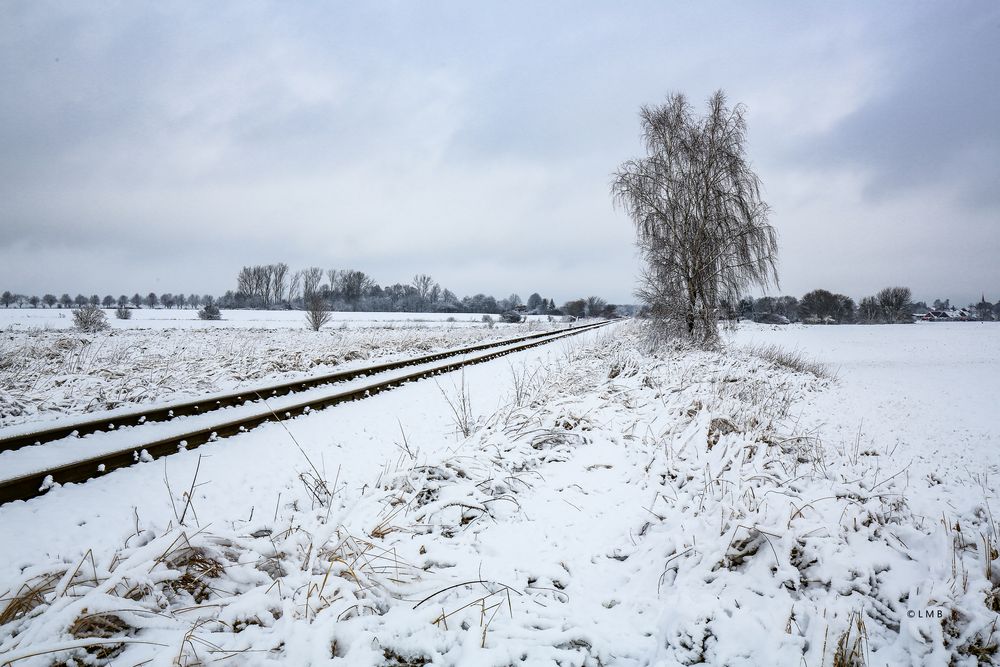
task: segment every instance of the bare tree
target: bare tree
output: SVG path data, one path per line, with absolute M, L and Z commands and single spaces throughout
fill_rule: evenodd
M 114 298 L 110 295 L 106 295 L 102 300 L 103 307 L 108 308 L 112 307 L 114 303 Z
M 412 284 L 416 289 L 420 299 L 425 300 L 428 298 L 431 288 L 434 282 L 432 277 L 426 274 L 419 274 L 414 276 Z
M 45 294 L 42 298 L 43 303 L 49 308 L 53 307 L 57 302 L 57 298 L 52 294 Z
M 586 312 L 586 301 L 583 299 L 578 299 L 565 302 L 562 308 L 564 314 L 571 317 L 583 317 Z
M 802 320 L 807 323 L 841 323 L 852 322 L 855 317 L 855 305 L 852 299 L 842 294 L 836 294 L 824 289 L 817 289 L 804 294 L 799 304 L 798 313 Z
M 607 304 L 605 300 L 596 296 L 591 296 L 586 298 L 586 313 L 588 317 L 599 317 Z
M 682 94 L 671 94 L 664 105 L 641 107 L 640 114 L 646 157 L 626 161 L 619 167 L 611 187 L 615 202 L 624 208 L 636 226 L 638 246 L 645 262 L 637 295 L 650 305 L 652 314 L 662 333 L 680 333 L 706 344 L 717 338 L 717 312 L 721 302 L 736 303 L 751 287 L 777 284 L 776 262 L 777 240 L 775 229 L 767 223 L 769 208 L 760 196 L 760 182 L 746 155 L 745 106 L 729 107 L 722 90 L 709 97 L 707 115 L 698 118 Z
M 0 296 L 0 300 L 5 308 L 9 308 L 10 305 L 14 302 L 15 298 L 14 294 L 9 291 L 4 291 Z
M 289 268 L 287 264 L 282 263 L 270 265 L 271 289 L 271 294 L 273 298 L 273 302 L 280 304 L 285 300 L 288 287 L 288 274 Z
M 292 274 L 291 275 L 288 288 L 288 300 L 290 303 L 295 301 L 299 297 L 302 281 L 302 271 L 297 271 Z
M 314 296 L 320 291 L 320 287 L 323 279 L 323 270 L 318 267 L 310 267 L 301 271 L 302 277 L 302 286 L 304 303 L 309 304 Z
M 248 297 L 252 305 L 267 308 L 277 301 L 283 298 L 285 292 L 288 267 L 285 263 L 277 264 L 249 266 L 242 267 L 237 277 L 237 291 Z
M 331 318 L 331 314 L 329 310 L 329 305 L 326 300 L 315 294 L 307 303 L 306 320 L 307 326 L 314 331 L 319 331 Z
M 881 319 L 882 309 L 877 301 L 874 297 L 863 297 L 859 303 L 858 314 L 859 320 L 863 323 L 872 323 L 877 322 Z
M 337 272 L 335 289 L 345 301 L 355 307 L 361 299 L 372 286 L 374 284 L 371 278 L 361 271 L 353 270 L 346 270 Z
M 882 311 L 886 322 L 890 323 L 911 322 L 912 320 L 910 305 L 912 298 L 911 290 L 906 287 L 889 287 L 882 290 L 874 297 Z
M 33 295 L 31 296 L 30 296 L 28 300 L 31 305 L 33 308 L 37 308 L 40 302 L 40 298 L 37 296 Z

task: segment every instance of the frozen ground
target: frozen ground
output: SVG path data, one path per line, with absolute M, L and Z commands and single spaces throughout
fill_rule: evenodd
M 208 321 L 199 319 L 195 309 L 155 309 L 141 308 L 132 310 L 132 318 L 128 320 L 115 319 L 113 309 L 106 309 L 109 324 L 116 329 L 242 329 L 301 329 L 304 325 L 304 312 L 296 310 L 222 310 L 222 320 Z M 352 328 L 370 327 L 413 328 L 442 327 L 453 328 L 482 326 L 482 314 L 458 313 L 332 312 L 329 328 L 347 327 Z M 17 331 L 28 329 L 67 329 L 73 326 L 72 310 L 55 308 L 0 308 L 0 330 Z M 548 318 L 544 316 L 528 316 L 529 321 L 546 322 Z
M 398 357 L 405 357 L 564 326 L 539 317 L 521 325 L 485 325 L 480 316 L 460 315 L 461 321 L 449 322 L 445 316 L 414 314 L 336 313 L 337 319 L 317 333 L 304 328 L 302 311 L 225 311 L 227 319 L 202 329 L 194 311 L 139 310 L 123 329 L 120 321 L 111 319 L 113 330 L 92 335 L 59 328 L 39 328 L 33 317 L 49 317 L 61 311 L 12 310 L 0 310 L 0 322 L 5 316 L 10 326 L 0 333 L 0 428 L 30 421 L 48 420 L 68 415 L 111 410 L 137 404 L 175 401 L 210 393 L 254 387 L 281 380 L 344 369 Z M 180 316 L 190 328 L 176 328 L 180 322 L 159 315 Z
M 672 347 L 649 352 L 635 323 L 526 352 L 381 395 L 113 473 L 84 485 L 56 487 L 39 499 L 0 506 L 0 590 L 9 589 L 0 608 L 0 664 L 104 663 L 301 665 L 974 665 L 996 658 L 1000 581 L 995 525 L 997 456 L 993 380 L 1000 371 L 1000 329 L 937 325 L 903 327 L 743 328 L 724 355 Z M 745 349 L 760 342 L 777 344 L 829 363 L 837 379 L 794 371 Z
M 782 326 L 744 325 L 731 340 L 734 345 L 772 344 L 791 351 L 800 351 L 827 364 L 839 380 L 836 390 L 818 394 L 803 402 L 800 410 L 817 424 L 823 424 L 825 440 L 852 443 L 860 437 L 862 447 L 896 451 L 896 460 L 914 459 L 941 467 L 941 472 L 957 483 L 972 473 L 999 473 L 1000 457 L 1000 323 L 983 322 L 945 323 L 920 322 L 912 325 L 832 326 Z

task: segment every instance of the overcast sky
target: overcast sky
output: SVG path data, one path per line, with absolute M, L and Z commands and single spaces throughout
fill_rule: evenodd
M 452 2 L 306 3 L 43 2 L 0 2 L 0 288 L 26 293 L 224 292 L 242 264 L 274 262 L 365 270 L 386 285 L 425 271 L 459 294 L 540 292 L 557 300 L 595 293 L 613 302 L 632 302 L 637 264 L 630 221 L 612 206 L 607 187 L 618 163 L 641 153 L 637 109 L 680 90 L 700 102 L 717 87 L 748 107 L 751 157 L 763 181 L 780 239 L 780 292 L 798 295 L 819 286 L 859 298 L 889 284 L 909 284 L 919 299 L 1000 300 L 1000 6 L 997 2 L 883 3 Z

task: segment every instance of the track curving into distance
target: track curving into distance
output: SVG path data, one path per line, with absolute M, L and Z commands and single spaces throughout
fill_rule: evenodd
M 244 432 L 265 423 L 294 417 L 341 403 L 365 398 L 409 382 L 484 362 L 608 325 L 608 320 L 564 330 L 538 333 L 361 368 L 292 381 L 266 387 L 96 419 L 75 422 L 0 439 L 0 452 L 46 443 L 65 438 L 111 430 L 126 426 L 136 427 L 190 415 L 202 415 L 225 407 L 240 406 L 259 401 L 261 409 L 242 417 L 227 420 L 155 440 L 143 440 L 141 428 L 137 428 L 135 442 L 126 448 L 43 469 L 0 481 L 0 504 L 16 500 L 26 500 L 41 495 L 50 485 L 81 482 L 111 471 L 132 465 L 141 459 L 158 458 L 183 449 L 191 449 L 212 441 Z M 472 356 L 390 377 L 341 391 L 310 398 L 278 408 L 280 416 L 267 406 L 265 399 L 289 395 L 310 389 L 464 355 Z

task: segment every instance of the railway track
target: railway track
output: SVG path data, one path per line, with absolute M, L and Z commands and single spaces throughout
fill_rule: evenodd
M 366 398 L 409 382 L 456 370 L 605 326 L 611 322 L 600 322 L 554 332 L 544 332 L 417 357 L 277 384 L 271 386 L 91 420 L 78 421 L 41 430 L 26 432 L 0 439 L 0 452 L 49 443 L 69 437 L 117 430 L 123 427 L 137 427 L 135 440 L 127 447 L 20 475 L 0 481 L 0 504 L 39 496 L 54 484 L 83 482 L 111 471 L 132 465 L 140 460 L 150 460 L 250 430 L 264 423 L 290 418 L 342 403 Z M 168 421 L 187 416 L 205 415 L 226 407 L 245 406 L 255 402 L 260 402 L 260 409 L 240 417 L 227 419 L 154 440 L 143 439 L 141 427 L 151 423 Z M 272 409 L 265 400 L 286 396 L 321 387 L 401 370 L 413 366 L 422 366 L 410 373 L 396 374 L 342 390 L 311 397 Z M 443 364 L 434 362 L 463 357 Z

